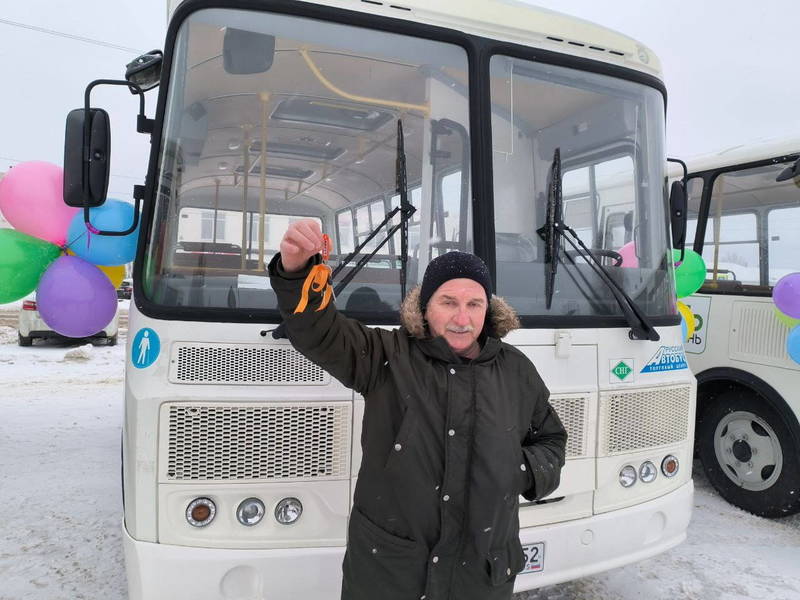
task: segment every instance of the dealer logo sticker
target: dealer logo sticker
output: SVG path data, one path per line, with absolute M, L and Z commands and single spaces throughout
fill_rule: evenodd
M 153 364 L 156 360 L 160 352 L 160 342 L 159 337 L 153 329 L 149 328 L 142 328 L 136 333 L 131 346 L 131 359 L 134 367 L 139 368 L 145 368 Z
M 641 371 L 641 373 L 652 373 L 679 370 L 688 368 L 686 360 L 683 345 L 677 346 L 663 346 L 654 354 Z
M 635 377 L 634 359 L 610 359 L 610 383 L 615 383 L 624 382 L 626 383 L 634 381 Z

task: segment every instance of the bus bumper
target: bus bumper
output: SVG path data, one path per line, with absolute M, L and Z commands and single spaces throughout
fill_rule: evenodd
M 576 579 L 643 560 L 663 552 L 681 543 L 685 538 L 691 515 L 694 491 L 693 482 L 690 480 L 679 488 L 659 498 L 637 505 L 582 519 L 549 525 L 521 529 L 520 536 L 522 545 L 544 542 L 543 570 L 535 573 L 521 573 L 516 578 L 514 590 L 519 592 Z
M 123 543 L 130 600 L 339 600 L 341 592 L 341 567 L 345 547 L 332 547 L 254 550 L 196 548 L 137 541 L 131 538 L 123 524 Z
M 130 537 L 123 525 L 123 541 L 130 600 L 289 600 L 336 600 L 340 599 L 341 571 L 344 547 L 249 550 L 196 548 L 137 541 Z M 516 577 L 515 592 L 527 590 L 583 577 L 649 558 L 675 546 L 685 539 L 693 502 L 693 484 L 691 480 L 678 489 L 660 498 L 637 505 L 584 519 L 521 529 L 520 537 L 523 544 L 544 543 L 543 571 L 535 573 L 522 573 Z

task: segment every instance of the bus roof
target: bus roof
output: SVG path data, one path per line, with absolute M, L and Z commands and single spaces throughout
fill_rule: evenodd
M 686 159 L 689 173 L 694 173 L 719 168 L 745 164 L 800 153 L 800 137 L 793 136 L 789 137 L 774 138 L 758 140 L 733 146 L 714 153 L 701 155 Z M 673 171 L 675 167 L 671 166 L 669 171 Z
M 382 2 L 378 0 L 298 0 L 304 2 L 401 19 L 459 30 L 466 33 L 586 58 L 630 68 L 662 79 L 660 61 L 652 50 L 628 36 L 575 17 L 527 4 L 518 0 L 439 0 L 435 3 L 428 0 L 401 0 L 397 2 Z M 167 0 L 168 19 L 183 0 Z

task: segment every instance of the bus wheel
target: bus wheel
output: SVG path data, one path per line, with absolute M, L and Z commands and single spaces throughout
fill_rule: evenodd
M 800 511 L 800 432 L 796 431 L 797 426 L 756 394 L 743 390 L 733 390 L 720 394 L 705 410 L 697 423 L 697 447 L 705 473 L 716 490 L 730 503 L 759 516 L 771 518 L 787 516 Z

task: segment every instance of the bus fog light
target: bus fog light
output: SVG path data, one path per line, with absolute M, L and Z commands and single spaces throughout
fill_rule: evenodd
M 619 482 L 622 486 L 626 488 L 630 487 L 636 483 L 637 477 L 637 472 L 635 468 L 630 465 L 625 465 L 621 470 L 619 474 Z
M 677 458 L 673 455 L 667 455 L 662 462 L 661 467 L 662 472 L 665 476 L 670 478 L 675 476 L 679 470 L 679 462 Z
M 648 483 L 652 482 L 656 479 L 658 470 L 654 464 L 650 461 L 646 461 L 640 466 L 639 473 L 639 477 L 643 483 Z
M 275 517 L 278 522 L 282 524 L 291 524 L 297 521 L 301 515 L 303 510 L 301 502 L 295 498 L 285 498 L 279 502 L 275 509 Z
M 248 498 L 240 503 L 236 513 L 237 519 L 242 525 L 249 526 L 253 526 L 261 521 L 265 513 L 265 507 L 262 501 L 257 498 Z
M 193 526 L 198 527 L 204 527 L 213 521 L 216 513 L 216 507 L 213 501 L 208 498 L 203 497 L 194 499 L 188 506 L 185 513 L 187 521 Z

